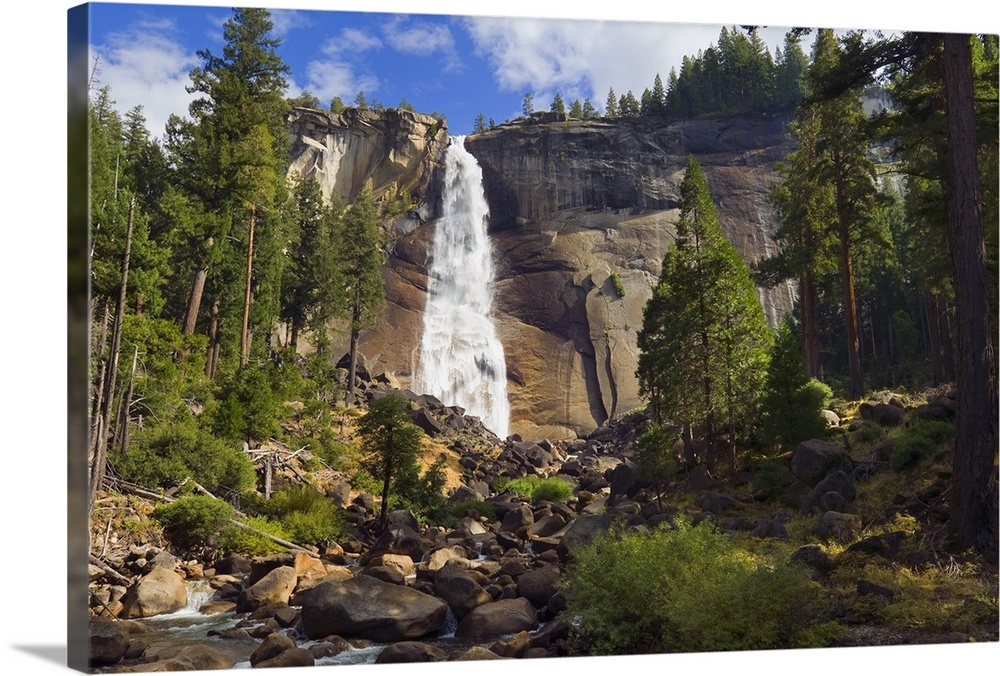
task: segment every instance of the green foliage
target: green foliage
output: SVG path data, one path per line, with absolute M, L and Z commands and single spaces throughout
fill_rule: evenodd
M 214 432 L 221 437 L 236 440 L 261 442 L 278 435 L 280 429 L 279 419 L 283 401 L 280 390 L 273 388 L 275 369 L 272 363 L 263 368 L 253 364 L 240 368 L 222 383 L 219 395 L 217 408 L 210 414 Z
M 252 556 L 264 556 L 285 551 L 285 548 L 260 533 L 241 528 L 232 524 L 227 524 L 220 532 L 218 538 L 218 548 L 222 551 L 228 553 L 237 553 Z M 265 517 L 248 517 L 244 522 L 249 527 L 288 541 L 293 541 L 292 537 L 277 523 Z
M 902 471 L 933 455 L 941 444 L 954 437 L 955 433 L 954 425 L 941 421 L 917 421 L 906 428 L 903 432 L 895 441 L 890 458 L 890 468 L 895 471 Z
M 280 524 L 290 540 L 298 544 L 320 544 L 326 541 L 340 539 L 343 535 L 345 526 L 341 515 L 333 502 L 314 489 L 308 486 L 295 486 L 280 490 L 273 495 L 270 500 L 256 506 L 255 511 Z
M 827 424 L 821 413 L 832 395 L 832 391 L 822 383 L 807 376 L 796 339 L 790 324 L 786 320 L 780 327 L 770 353 L 769 365 L 761 403 L 762 414 L 761 439 L 766 446 L 779 449 L 792 449 L 804 440 L 823 437 Z
M 220 533 L 234 515 L 235 511 L 232 506 L 224 502 L 205 496 L 188 496 L 177 499 L 175 502 L 158 505 L 152 513 L 153 518 L 160 523 L 165 535 L 175 546 L 187 549 L 208 544 Z
M 366 412 L 358 421 L 358 433 L 361 438 L 361 449 L 364 456 L 361 462 L 361 468 L 381 482 L 382 503 L 380 520 L 383 527 L 389 506 L 391 492 L 405 499 L 419 500 L 427 496 L 422 492 L 433 487 L 421 482 L 418 460 L 423 432 L 410 421 L 408 400 L 395 395 L 376 399 L 370 403 Z M 430 485 L 437 482 L 437 477 L 430 477 Z
M 573 487 L 569 482 L 557 477 L 550 477 L 552 478 L 543 479 L 531 493 L 531 503 L 536 504 L 545 501 L 552 501 L 552 502 L 569 500 L 573 495 Z
M 675 435 L 670 433 L 659 425 L 652 423 L 638 436 L 636 447 L 638 464 L 642 475 L 653 483 L 662 494 L 664 484 L 676 475 L 681 468 L 674 449 Z
M 638 334 L 639 359 L 637 373 L 641 394 L 649 398 L 655 420 L 661 424 L 665 418 L 680 426 L 705 429 L 710 443 L 717 428 L 733 432 L 756 419 L 758 396 L 764 379 L 768 351 L 772 338 L 746 264 L 722 233 L 708 187 L 698 162 L 691 156 L 681 188 L 680 218 L 677 223 L 677 238 L 664 257 L 660 279 L 644 311 L 642 328 Z
M 616 273 L 611 273 L 610 278 L 617 294 L 618 294 L 619 298 L 625 298 L 625 288 L 621 280 L 620 276 Z
M 563 579 L 562 589 L 567 605 L 563 616 L 574 619 L 573 639 L 584 654 L 601 655 L 787 648 L 814 645 L 818 634 L 806 610 L 817 597 L 807 569 L 748 552 L 706 523 L 693 527 L 682 522 L 673 530 L 661 527 L 651 533 L 605 533 L 597 536 L 593 544 L 574 552 Z
M 153 426 L 137 431 L 127 453 L 112 456 L 110 463 L 118 475 L 125 479 L 146 487 L 164 487 L 191 478 L 217 495 L 225 495 L 244 492 L 255 485 L 256 475 L 250 459 L 237 444 L 218 439 L 199 427 L 193 419 L 189 417 L 167 424 Z
M 567 500 L 572 497 L 573 492 L 572 487 L 568 482 L 558 477 L 544 478 L 537 475 L 529 475 L 513 479 L 502 477 L 494 481 L 494 489 L 498 492 L 511 491 L 521 498 L 527 498 L 534 504 L 544 501 L 554 501 Z

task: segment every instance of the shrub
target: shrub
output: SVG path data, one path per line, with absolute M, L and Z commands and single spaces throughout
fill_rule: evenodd
M 539 503 L 543 501 L 562 501 L 569 500 L 573 495 L 573 486 L 563 479 L 553 477 L 540 481 L 531 494 L 531 503 Z
M 890 459 L 890 468 L 895 471 L 902 471 L 931 456 L 941 444 L 953 437 L 955 432 L 952 424 L 941 421 L 918 421 L 906 429 L 895 442 Z
M 500 477 L 494 481 L 494 490 L 498 492 L 510 491 L 522 498 L 529 498 L 535 489 L 541 483 L 541 478 L 536 475 L 528 475 L 523 477 L 515 478 Z
M 165 535 L 171 543 L 179 547 L 188 549 L 196 546 L 209 544 L 223 529 L 236 512 L 231 505 L 205 496 L 188 496 L 180 498 L 174 502 L 157 506 L 152 515 L 155 520 L 160 523 Z
M 244 529 L 229 523 L 220 533 L 218 539 L 218 548 L 225 553 L 235 553 L 253 556 L 262 556 L 282 552 L 285 548 L 260 533 Z M 244 522 L 247 526 L 285 540 L 291 541 L 292 537 L 278 524 L 262 516 L 248 517 Z
M 706 522 L 694 527 L 680 521 L 673 530 L 662 527 L 647 533 L 603 533 L 593 543 L 574 552 L 561 585 L 567 603 L 565 614 L 574 624 L 573 642 L 585 654 L 622 654 L 788 648 L 822 644 L 828 637 L 805 612 L 816 599 L 814 586 L 805 568 L 746 551 Z
M 218 495 L 245 492 L 256 484 L 256 474 L 251 460 L 238 446 L 218 439 L 199 427 L 193 419 L 189 418 L 173 424 L 156 426 L 138 431 L 127 453 L 116 453 L 112 459 L 112 467 L 122 478 L 149 487 L 163 487 L 191 478 Z
M 339 511 L 333 503 L 322 494 L 309 486 L 294 486 L 277 491 L 268 501 L 260 501 L 248 508 L 279 526 L 286 536 L 279 536 L 299 544 L 319 544 L 329 540 L 339 539 L 344 533 L 344 522 Z
M 855 431 L 851 433 L 850 438 L 852 443 L 869 443 L 880 440 L 884 433 L 883 429 L 878 425 L 870 423 L 862 423 Z
M 624 298 L 626 293 L 625 288 L 621 280 L 620 276 L 616 273 L 612 273 L 610 276 L 612 283 L 619 298 Z

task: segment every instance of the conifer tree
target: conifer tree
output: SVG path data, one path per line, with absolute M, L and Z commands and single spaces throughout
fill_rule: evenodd
M 344 215 L 343 233 L 340 238 L 337 257 L 341 271 L 343 307 L 349 322 L 350 338 L 349 365 L 345 395 L 345 403 L 353 403 L 359 338 L 362 330 L 372 324 L 385 299 L 385 288 L 381 273 L 381 267 L 384 261 L 384 236 L 379 228 L 378 217 L 370 190 L 366 187 Z
M 605 117 L 614 119 L 619 116 L 618 104 L 618 100 L 613 88 L 611 87 L 607 96 L 605 107 Z
M 793 449 L 799 442 L 814 438 L 822 438 L 827 424 L 821 412 L 831 394 L 828 387 L 807 375 L 790 321 L 786 319 L 780 326 L 770 353 L 769 364 L 761 402 L 761 440 L 765 446 L 777 449 Z
M 275 52 L 281 41 L 269 35 L 273 26 L 268 11 L 255 8 L 238 8 L 224 26 L 225 45 L 221 56 L 204 49 L 197 52 L 203 64 L 191 71 L 188 91 L 201 95 L 190 106 L 191 121 L 173 117 L 167 127 L 167 145 L 177 169 L 177 182 L 186 200 L 200 216 L 195 224 L 201 245 L 193 250 L 195 261 L 182 329 L 187 336 L 195 332 L 207 288 L 212 298 L 208 373 L 214 373 L 220 358 L 239 355 L 245 360 L 251 325 L 266 333 L 277 316 L 283 227 L 279 210 L 284 201 L 288 138 L 284 125 L 286 75 L 290 69 Z M 250 307 L 255 298 L 263 303 L 253 311 Z
M 561 114 L 565 114 L 566 111 L 565 104 L 559 92 L 556 92 L 550 107 L 550 112 Z
M 659 425 L 668 420 L 681 428 L 687 464 L 694 464 L 692 436 L 700 432 L 707 447 L 707 464 L 714 469 L 719 432 L 724 430 L 729 436 L 729 464 L 735 464 L 736 436 L 741 426 L 756 415 L 757 398 L 765 367 L 770 335 L 749 271 L 739 254 L 722 233 L 704 175 L 697 161 L 691 157 L 681 186 L 680 217 L 677 223 L 677 239 L 665 255 L 660 279 L 646 308 L 638 341 L 640 354 L 637 372 L 641 394 L 648 397 Z

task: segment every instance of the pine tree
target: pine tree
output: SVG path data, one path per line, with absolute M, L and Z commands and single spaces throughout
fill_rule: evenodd
M 561 114 L 565 114 L 566 112 L 565 104 L 559 92 L 556 92 L 550 107 L 550 112 Z
M 281 41 L 270 36 L 272 25 L 269 12 L 261 8 L 236 9 L 224 27 L 225 44 L 221 56 L 199 49 L 202 65 L 191 71 L 188 91 L 202 95 L 190 105 L 191 121 L 172 118 L 167 129 L 167 145 L 176 166 L 179 189 L 200 215 L 196 227 L 202 244 L 194 250 L 196 257 L 183 325 L 185 335 L 195 332 L 206 288 L 213 299 L 209 328 L 210 338 L 208 371 L 213 374 L 220 358 L 238 355 L 246 360 L 251 325 L 266 334 L 277 317 L 283 229 L 279 208 L 284 202 L 288 139 L 284 121 L 287 66 L 275 52 Z M 261 305 L 251 311 L 255 293 Z
M 361 447 L 364 455 L 361 466 L 371 475 L 382 482 L 379 531 L 385 528 L 389 505 L 391 488 L 400 478 L 407 477 L 419 472 L 417 461 L 420 448 L 421 430 L 410 422 L 408 402 L 398 395 L 377 398 L 369 404 L 366 413 L 358 420 L 358 433 L 361 437 Z
M 337 253 L 343 285 L 343 298 L 350 328 L 350 363 L 345 394 L 345 403 L 353 403 L 359 340 L 361 331 L 373 324 L 377 313 L 385 300 L 385 288 L 381 273 L 381 267 L 384 262 L 383 244 L 384 237 L 379 227 L 378 218 L 370 191 L 366 187 L 343 216 L 344 225 Z
M 606 101 L 605 108 L 605 117 L 613 119 L 619 116 L 618 101 L 612 86 L 609 91 Z
M 534 110 L 534 97 L 533 92 L 529 91 L 524 94 L 522 102 L 522 112 L 525 117 L 530 117 Z
M 763 377 L 770 334 L 746 264 L 722 233 L 705 179 L 697 160 L 690 158 L 682 186 L 676 242 L 666 252 L 659 282 L 645 310 L 638 342 L 640 353 L 637 375 L 642 395 L 648 397 L 659 425 L 668 420 L 682 429 L 687 464 L 694 464 L 692 437 L 696 430 L 702 434 L 708 450 L 706 459 L 710 468 L 714 468 L 718 435 L 724 429 L 729 435 L 730 464 L 735 464 L 736 437 L 741 426 L 756 415 L 756 400 Z
M 486 119 L 483 113 L 479 113 L 476 118 L 473 129 L 473 134 L 483 133 L 483 132 L 487 131 Z
M 780 326 L 770 353 L 768 370 L 761 401 L 761 440 L 765 446 L 777 449 L 792 449 L 801 441 L 823 437 L 827 424 L 822 412 L 831 393 L 828 387 L 807 375 L 791 323 L 786 319 Z
M 576 119 L 582 119 L 585 117 L 583 107 L 579 99 L 575 99 L 571 104 L 568 113 L 568 117 Z

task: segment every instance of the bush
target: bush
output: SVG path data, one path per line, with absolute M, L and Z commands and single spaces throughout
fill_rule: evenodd
M 498 492 L 509 491 L 514 492 L 519 498 L 527 498 L 532 502 L 568 500 L 573 494 L 572 486 L 563 479 L 553 477 L 546 479 L 536 475 L 528 475 L 515 479 L 499 478 L 494 483 L 494 489 Z
M 220 550 L 228 554 L 235 553 L 253 556 L 262 556 L 282 552 L 286 549 L 260 533 L 244 529 L 229 523 L 220 533 L 218 539 L 218 546 Z M 282 539 L 291 541 L 292 537 L 278 524 L 264 517 L 259 516 L 246 519 L 244 523 L 250 527 Z
M 306 486 L 294 486 L 277 491 L 269 500 L 252 501 L 246 508 L 257 514 L 268 518 L 270 522 L 280 526 L 285 535 L 273 534 L 299 544 L 317 544 L 341 538 L 344 531 L 344 522 L 339 511 L 331 501 L 313 488 Z
M 112 467 L 122 478 L 147 487 L 164 487 L 191 478 L 218 495 L 245 492 L 256 485 L 256 474 L 251 460 L 238 446 L 218 439 L 199 427 L 192 418 L 174 424 L 151 427 L 137 432 L 127 453 L 115 453 L 111 461 Z
M 662 527 L 647 533 L 602 533 L 592 545 L 575 550 L 561 585 L 567 604 L 564 617 L 572 618 L 574 644 L 585 654 L 625 654 L 763 649 L 816 646 L 827 640 L 805 611 L 816 599 L 809 572 L 802 567 L 746 551 L 706 522 L 694 527 L 680 521 L 673 530 Z
M 941 421 L 918 421 L 906 429 L 895 442 L 890 458 L 890 468 L 895 471 L 902 471 L 931 456 L 941 444 L 954 437 L 955 432 L 953 424 Z
M 573 495 L 573 487 L 566 481 L 562 479 L 553 477 L 541 481 L 531 493 L 531 503 L 539 503 L 545 501 L 562 501 L 569 500 Z
M 174 502 L 157 506 L 152 513 L 153 518 L 162 526 L 165 535 L 172 544 L 187 549 L 208 544 L 222 531 L 234 514 L 235 510 L 231 505 L 205 496 L 188 496 L 180 498 Z

